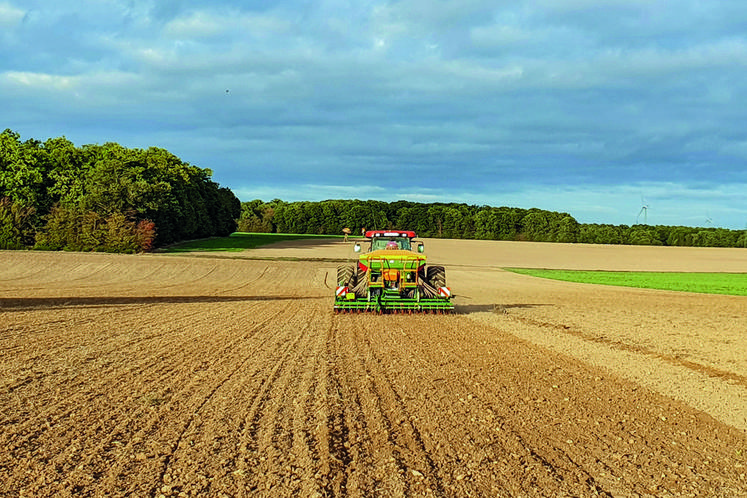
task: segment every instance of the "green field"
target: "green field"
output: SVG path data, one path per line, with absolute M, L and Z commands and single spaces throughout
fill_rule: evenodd
M 747 296 L 747 273 L 698 273 L 676 272 L 633 272 L 611 271 L 590 271 L 539 269 L 505 268 L 507 271 L 544 278 L 574 282 L 679 291 L 702 293 Z
M 189 252 L 213 252 L 217 251 L 228 252 L 237 252 L 279 242 L 302 239 L 341 238 L 343 236 L 325 235 L 288 234 L 250 233 L 236 232 L 227 237 L 217 237 L 185 242 L 162 248 L 158 252 L 174 253 Z

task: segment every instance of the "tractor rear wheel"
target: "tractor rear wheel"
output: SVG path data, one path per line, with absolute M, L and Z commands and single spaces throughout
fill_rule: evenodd
M 441 266 L 427 266 L 425 273 L 425 278 L 421 278 L 419 288 L 419 292 L 422 297 L 429 298 L 434 298 L 438 296 L 438 288 L 446 285 L 445 269 Z
M 427 279 L 430 284 L 437 289 L 446 286 L 446 281 L 445 268 L 442 266 L 427 266 Z
M 361 270 L 360 268 L 356 268 L 354 278 L 355 282 L 354 286 L 352 290 L 358 298 L 366 298 L 368 295 L 369 284 L 366 272 Z
M 352 286 L 356 283 L 353 280 L 355 269 L 353 266 L 347 265 L 338 266 L 337 273 L 337 285 L 342 286 Z

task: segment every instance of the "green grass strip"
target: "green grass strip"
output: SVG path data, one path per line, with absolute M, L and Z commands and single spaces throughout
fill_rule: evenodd
M 219 251 L 224 252 L 237 252 L 279 242 L 304 239 L 319 239 L 342 238 L 342 236 L 328 235 L 288 234 L 250 233 L 236 232 L 227 237 L 217 237 L 184 242 L 160 249 L 159 252 L 173 253 L 190 252 L 215 252 Z
M 573 282 L 620 286 L 701 293 L 747 296 L 747 273 L 703 273 L 681 272 L 635 272 L 613 271 L 587 271 L 543 269 L 505 268 L 505 270 L 532 276 Z

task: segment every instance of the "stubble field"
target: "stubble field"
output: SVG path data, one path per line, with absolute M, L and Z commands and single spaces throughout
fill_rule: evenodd
M 316 240 L 291 242 L 238 254 L 197 256 L 0 252 L 0 494 L 12 496 L 643 496 L 747 496 L 747 298 L 608 287 L 536 279 L 504 271 L 500 267 L 747 272 L 747 251 L 734 249 L 655 248 L 428 240 L 425 248 L 431 262 L 445 264 L 457 307 L 456 315 L 334 315 L 331 309 L 336 260 L 353 256 L 350 243 Z

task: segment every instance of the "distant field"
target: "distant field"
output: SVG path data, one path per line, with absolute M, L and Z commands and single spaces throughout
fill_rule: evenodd
M 236 252 L 254 248 L 274 243 L 303 239 L 326 238 L 342 238 L 342 236 L 328 235 L 286 234 L 250 233 L 236 232 L 227 237 L 218 237 L 185 242 L 173 245 L 158 251 L 160 252 L 173 253 L 203 251 L 215 251 Z
M 702 293 L 747 296 L 747 273 L 701 273 L 679 272 L 637 272 L 565 270 L 505 268 L 512 272 L 550 279 L 574 282 L 666 290 Z

